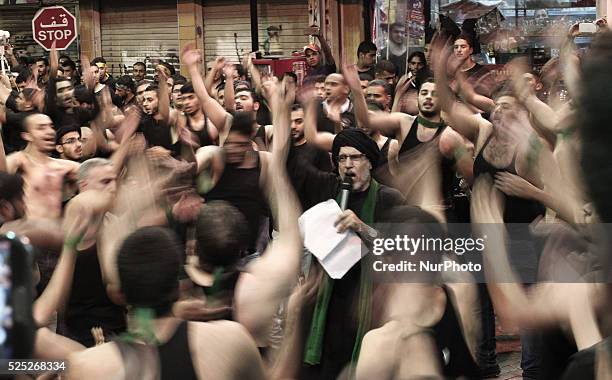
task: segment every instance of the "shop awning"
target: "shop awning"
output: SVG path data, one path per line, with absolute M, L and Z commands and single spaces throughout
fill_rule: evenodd
M 492 2 L 486 2 L 486 3 L 470 0 L 461 0 L 442 6 L 441 9 L 441 13 L 451 18 L 455 23 L 462 24 L 465 20 L 472 19 L 479 19 L 495 10 L 496 12 L 501 14 L 498 9 L 503 2 L 504 1 Z

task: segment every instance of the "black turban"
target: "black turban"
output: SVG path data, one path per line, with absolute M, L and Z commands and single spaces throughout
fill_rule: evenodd
M 350 128 L 343 130 L 335 136 L 332 148 L 332 158 L 335 165 L 338 166 L 338 155 L 341 147 L 347 146 L 352 147 L 365 154 L 374 169 L 380 164 L 380 150 L 376 142 L 369 137 L 363 130 L 355 128 Z

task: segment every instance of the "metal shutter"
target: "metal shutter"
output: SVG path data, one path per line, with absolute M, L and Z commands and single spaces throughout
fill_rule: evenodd
M 238 62 L 238 56 L 251 51 L 250 13 L 248 0 L 236 0 L 231 2 L 220 0 L 206 0 L 204 4 L 204 31 L 206 60 L 210 62 L 217 56 L 223 56 L 233 62 Z M 263 52 L 263 44 L 267 36 L 266 27 L 273 25 L 277 26 L 282 25 L 282 31 L 280 35 L 280 43 L 285 57 L 290 55 L 293 50 L 301 50 L 307 43 L 307 38 L 303 33 L 308 26 L 308 0 L 258 0 L 258 10 L 259 48 Z M 236 50 L 234 32 L 237 38 L 238 54 Z
M 150 0 L 132 0 L 128 2 L 124 0 L 105 0 L 100 2 L 100 20 L 102 55 L 106 60 L 111 73 L 115 77 L 130 73 L 132 65 L 139 60 L 147 64 L 147 76 L 152 77 L 155 62 L 160 59 L 173 64 L 178 72 L 179 68 L 179 39 L 178 18 L 176 1 Z

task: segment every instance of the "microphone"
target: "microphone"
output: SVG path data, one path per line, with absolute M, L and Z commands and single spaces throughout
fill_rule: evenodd
M 341 184 L 340 206 L 340 207 L 342 211 L 346 210 L 348 202 L 349 195 L 352 190 L 352 182 L 353 184 L 352 176 L 346 175 L 345 175 L 344 179 Z

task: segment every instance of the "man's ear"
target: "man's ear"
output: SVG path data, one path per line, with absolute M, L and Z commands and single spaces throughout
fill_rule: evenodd
M 28 132 L 21 132 L 21 138 L 26 141 L 29 142 L 33 141 L 32 140 L 31 134 Z
M 536 85 L 535 86 L 535 91 L 541 91 L 543 89 L 543 85 L 542 82 L 538 81 Z
M 59 144 L 57 144 L 56 147 L 56 151 L 61 154 L 64 152 L 63 145 Z
M 260 102 L 256 101 L 254 101 L 253 106 L 254 111 L 258 111 L 260 107 Z

